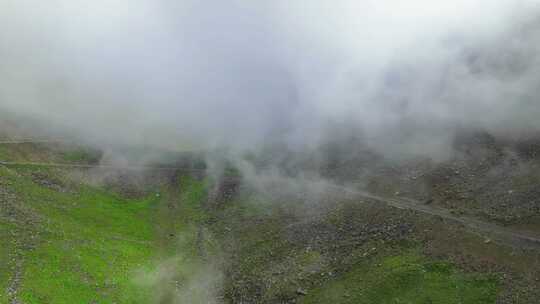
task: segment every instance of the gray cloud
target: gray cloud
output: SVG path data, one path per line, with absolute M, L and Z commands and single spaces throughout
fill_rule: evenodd
M 45 3 L 34 0 L 7 0 L 0 3 L 0 109 L 54 122 L 95 141 L 166 146 L 185 145 L 209 149 L 224 145 L 238 152 L 277 142 L 302 151 L 341 134 L 334 129 L 354 130 L 372 148 L 390 155 L 423 155 L 445 157 L 454 129 L 460 127 L 480 128 L 506 135 L 540 131 L 538 93 L 539 6 L 535 1 L 485 0 L 444 3 L 418 0 L 410 1 L 281 1 L 257 2 L 236 0 L 227 2 L 150 0 L 78 1 L 56 0 Z

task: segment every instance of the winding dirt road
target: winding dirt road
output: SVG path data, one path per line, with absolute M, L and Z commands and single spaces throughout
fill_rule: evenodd
M 346 195 L 351 198 L 362 198 L 380 202 L 395 208 L 415 211 L 419 213 L 435 216 L 454 223 L 464 226 L 469 230 L 490 238 L 494 241 L 510 245 L 514 247 L 527 248 L 540 250 L 540 237 L 526 234 L 514 230 L 510 228 L 483 221 L 479 219 L 468 216 L 452 214 L 448 209 L 425 204 L 419 201 L 407 198 L 392 198 L 379 196 L 364 191 L 354 190 L 346 187 L 338 186 L 330 186 L 334 191 L 338 191 Z

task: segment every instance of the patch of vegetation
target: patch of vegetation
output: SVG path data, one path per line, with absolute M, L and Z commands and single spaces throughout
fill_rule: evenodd
M 0 145 L 0 160 L 6 161 L 21 162 L 45 162 L 49 161 L 52 162 L 59 161 L 58 156 L 60 155 L 54 151 L 59 148 L 52 145 L 41 143 L 24 143 L 20 144 L 4 144 Z
M 7 161 L 18 161 L 31 159 L 32 153 L 34 149 L 32 144 L 23 144 L 14 146 L 8 145 L 0 145 L 0 160 Z
M 14 241 L 12 236 L 10 232 L 15 229 L 14 225 L 0 220 L 0 303 L 8 303 L 8 297 L 6 291 L 8 287 L 9 281 L 13 275 L 12 270 L 13 266 L 13 255 L 15 251 Z
M 183 215 L 184 220 L 189 221 L 187 222 L 201 223 L 205 220 L 207 215 L 205 212 L 203 204 L 206 199 L 208 194 L 207 192 L 208 188 L 207 181 L 205 180 L 200 181 L 188 175 L 183 175 L 180 179 L 179 183 L 180 191 L 180 210 Z
M 154 197 L 138 200 L 128 200 L 92 187 L 82 186 L 77 191 L 71 192 L 56 191 L 37 184 L 29 177 L 4 168 L 0 168 L 0 176 L 17 196 L 18 202 L 34 212 L 39 217 L 44 219 L 41 224 L 39 239 L 33 249 L 25 250 L 23 254 L 24 266 L 19 294 L 19 298 L 26 303 L 71 303 L 75 300 L 82 303 L 123 303 L 146 302 L 150 291 L 142 289 L 133 283 L 133 273 L 151 261 L 154 253 L 152 220 L 149 215 L 151 206 L 157 203 Z
M 6 146 L 7 145 L 0 145 L 0 160 L 4 160 L 4 161 L 9 159 L 9 151 Z
M 204 205 L 207 198 L 208 180 L 198 180 L 190 176 L 181 176 L 178 185 L 165 187 L 162 191 L 164 204 L 160 204 L 156 213 L 157 233 L 160 252 L 159 257 L 160 263 L 154 267 L 140 274 L 139 279 L 142 285 L 150 287 L 154 291 L 152 297 L 156 303 L 175 303 L 179 301 L 187 303 L 208 303 L 213 297 L 214 291 L 219 284 L 221 274 L 215 265 L 218 243 L 205 225 L 208 219 L 208 215 Z
M 189 176 L 182 176 L 179 180 L 179 184 L 174 186 L 174 188 L 167 187 L 162 190 L 163 201 L 167 203 L 160 205 L 160 210 L 157 211 L 155 220 L 159 226 L 159 235 L 165 238 L 160 246 L 168 252 L 164 256 L 173 256 L 177 254 L 180 240 L 181 241 L 184 255 L 188 251 L 192 253 L 191 255 L 196 255 L 195 247 L 197 231 L 207 218 L 203 203 L 206 199 L 207 195 L 207 181 L 199 181 Z M 180 238 L 176 236 L 181 234 L 185 237 Z M 190 241 L 185 239 L 189 236 Z
M 410 252 L 400 255 L 380 258 L 361 263 L 339 278 L 311 292 L 300 302 L 305 304 L 314 303 L 375 303 L 380 304 L 411 303 L 426 304 L 430 303 L 447 304 L 459 303 L 468 304 L 495 303 L 498 290 L 498 283 L 495 278 L 485 275 L 463 273 L 454 268 L 451 264 L 444 262 L 432 261 L 414 252 Z
M 62 157 L 65 162 L 81 164 L 98 164 L 103 154 L 99 151 L 94 149 L 84 148 L 79 148 L 73 150 L 67 151 L 63 153 Z

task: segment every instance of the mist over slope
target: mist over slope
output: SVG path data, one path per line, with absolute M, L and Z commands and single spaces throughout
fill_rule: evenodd
M 526 136 L 540 131 L 538 92 L 539 73 L 540 9 L 538 1 L 461 1 L 446 3 L 417 0 L 404 3 L 397 1 L 284 1 L 257 3 L 239 0 L 220 3 L 205 1 L 77 1 L 55 0 L 46 4 L 33 0 L 6 0 L 0 7 L 0 110 L 60 125 L 91 141 L 169 147 L 181 143 L 208 150 L 225 147 L 233 153 L 281 147 L 302 154 L 330 141 L 346 141 L 353 136 L 369 148 L 388 156 L 428 156 L 434 159 L 443 159 L 448 156 L 455 129 L 482 129 L 501 137 Z

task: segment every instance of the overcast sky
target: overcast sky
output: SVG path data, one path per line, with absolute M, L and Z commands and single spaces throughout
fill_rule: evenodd
M 443 153 L 456 127 L 480 128 L 503 135 L 540 131 L 539 71 L 540 37 L 540 6 L 537 0 L 456 0 L 452 1 L 396 0 L 359 1 L 283 0 L 268 1 L 78 0 L 2 0 L 0 4 L 0 111 L 10 111 L 59 123 L 89 138 L 135 144 L 173 145 L 178 142 L 189 142 L 207 148 L 225 145 L 241 150 L 278 140 L 299 147 L 313 145 L 324 139 L 325 129 L 336 124 L 344 124 L 362 135 L 374 149 L 410 154 Z

